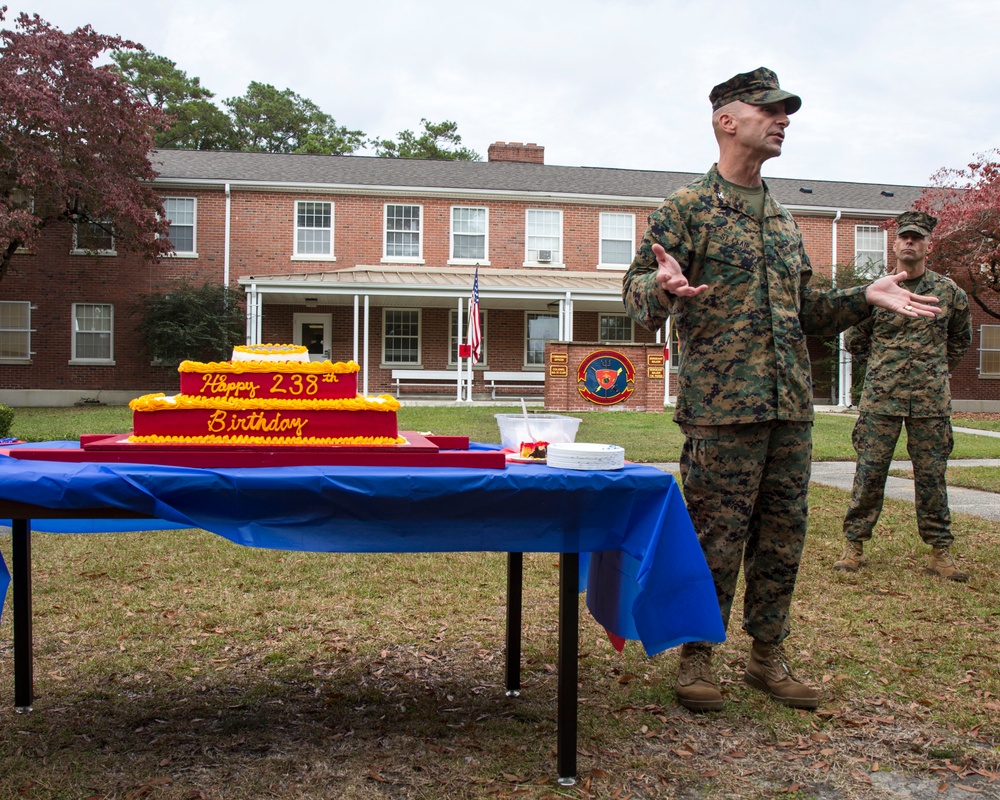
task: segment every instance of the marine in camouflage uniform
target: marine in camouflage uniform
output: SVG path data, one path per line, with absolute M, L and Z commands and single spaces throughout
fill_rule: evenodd
M 953 580 L 967 581 L 968 575 L 956 567 L 949 551 L 953 538 L 946 482 L 947 461 L 952 449 L 949 375 L 970 346 L 972 338 L 971 316 L 967 296 L 951 279 L 924 268 L 927 244 L 937 220 L 922 212 L 906 212 L 897 218 L 897 238 L 893 248 L 901 258 L 901 266 L 911 277 L 904 284 L 914 292 L 939 298 L 940 315 L 933 319 L 907 319 L 878 308 L 871 317 L 848 331 L 844 345 L 851 354 L 868 358 L 865 382 L 852 439 L 858 458 L 851 499 L 843 527 L 848 546 L 834 568 L 854 572 L 864 563 L 863 543 L 870 540 L 884 503 L 884 489 L 890 464 L 902 426 L 907 428 L 907 447 L 914 473 L 917 526 L 922 540 L 932 548 L 928 571 Z
M 779 646 L 789 634 L 790 605 L 805 539 L 813 414 L 810 364 L 805 335 L 832 335 L 870 316 L 868 286 L 822 292 L 810 286 L 812 271 L 797 224 L 761 182 L 757 162 L 755 183 L 730 184 L 723 169 L 748 152 L 762 161 L 779 153 L 789 115 L 801 106 L 800 98 L 780 90 L 775 73 L 762 68 L 738 75 L 712 90 L 713 120 L 720 146 L 720 162 L 700 179 L 673 194 L 649 218 L 649 226 L 623 281 L 623 302 L 630 316 L 649 330 L 659 329 L 670 315 L 678 332 L 680 363 L 675 416 L 685 436 L 680 465 L 685 499 L 715 584 L 724 624 L 728 627 L 741 562 L 745 573 L 743 628 L 755 639 L 744 680 L 788 706 L 816 708 L 817 692 L 792 677 Z M 683 645 L 676 688 L 680 704 L 694 711 L 719 710 L 724 704 L 710 667 L 711 643 Z M 912 312 L 917 300 L 893 284 L 877 302 Z M 673 271 L 669 284 L 659 277 L 668 265 Z

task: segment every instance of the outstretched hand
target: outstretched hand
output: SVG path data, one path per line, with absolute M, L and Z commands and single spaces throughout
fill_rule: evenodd
M 667 293 L 680 297 L 691 297 L 699 294 L 706 289 L 708 285 L 702 285 L 698 287 L 692 287 L 683 273 L 680 265 L 659 243 L 653 243 L 652 249 L 658 264 L 656 279 L 657 284 Z
M 937 297 L 916 295 L 910 292 L 899 284 L 908 277 L 906 272 L 902 272 L 884 276 L 870 284 L 867 288 L 865 293 L 866 299 L 870 305 L 885 308 L 903 316 L 912 318 L 921 317 L 933 317 L 940 313 L 938 306 L 939 301 Z

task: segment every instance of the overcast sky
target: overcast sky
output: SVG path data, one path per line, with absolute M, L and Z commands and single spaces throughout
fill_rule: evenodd
M 792 117 L 782 156 L 764 165 L 764 176 L 922 185 L 941 167 L 963 168 L 975 155 L 1000 146 L 999 2 L 992 0 L 770 0 L 472 0 L 296 0 L 172 0 L 160 3 L 123 0 L 0 0 L 8 5 L 6 28 L 25 10 L 68 32 L 87 23 L 100 33 L 120 35 L 168 58 L 222 99 L 242 95 L 252 80 L 290 90 L 312 101 L 343 126 L 383 138 L 421 129 L 421 118 L 456 121 L 464 144 L 484 156 L 495 140 L 543 144 L 547 164 L 702 172 L 717 158 L 707 97 L 714 84 L 762 65 L 775 69 L 783 87 L 803 97 L 803 108 Z

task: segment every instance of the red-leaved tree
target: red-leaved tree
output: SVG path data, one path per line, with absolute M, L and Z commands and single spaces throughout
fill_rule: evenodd
M 167 221 L 163 219 L 163 205 L 151 186 L 156 174 L 148 159 L 155 132 L 163 125 L 163 113 L 142 100 L 111 66 L 95 65 L 104 51 L 143 50 L 141 45 L 117 37 L 98 34 L 89 25 L 66 34 L 38 17 L 21 13 L 16 20 L 16 30 L 0 30 L 0 280 L 7 274 L 12 256 L 20 248 L 32 248 L 45 228 L 58 224 L 95 224 L 114 236 L 115 247 L 153 258 L 168 252 Z M 6 6 L 0 8 L 0 22 L 5 19 Z
M 1000 150 L 995 149 L 975 156 L 975 160 L 963 169 L 941 169 L 931 179 L 931 186 L 926 189 L 916 204 L 916 208 L 937 217 L 938 223 L 933 232 L 929 264 L 935 271 L 947 274 L 966 290 L 970 298 L 992 317 L 1000 319 Z

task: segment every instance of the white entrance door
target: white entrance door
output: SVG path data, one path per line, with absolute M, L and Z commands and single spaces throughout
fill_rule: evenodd
M 331 314 L 313 313 L 294 313 L 293 318 L 293 344 L 307 346 L 311 361 L 322 361 L 331 358 L 331 332 L 332 318 Z

